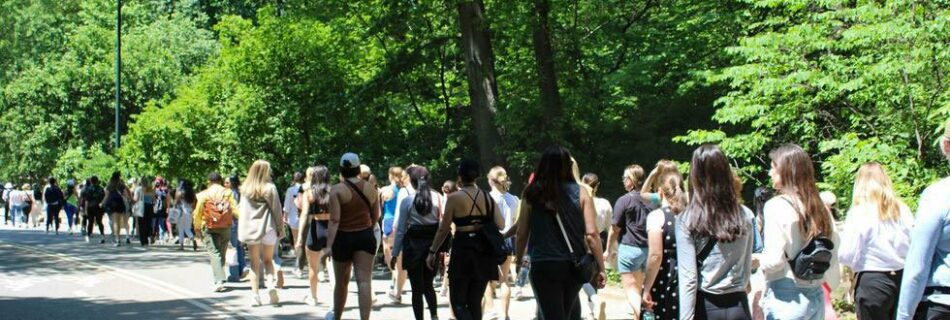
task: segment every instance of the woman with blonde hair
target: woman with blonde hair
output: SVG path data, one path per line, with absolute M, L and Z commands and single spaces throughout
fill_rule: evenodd
M 913 217 L 909 207 L 900 200 L 893 189 L 891 180 L 881 165 L 873 162 L 862 165 L 857 174 L 852 199 L 852 205 L 848 212 L 839 253 L 839 260 L 856 272 L 855 295 L 855 310 L 858 317 L 863 320 L 884 319 L 894 319 L 896 315 L 898 297 L 903 267 L 910 244 L 910 232 L 913 225 Z
M 520 201 L 518 197 L 509 192 L 511 184 L 509 177 L 504 167 L 496 166 L 489 170 L 487 177 L 491 190 L 489 194 L 494 201 L 499 206 L 501 216 L 505 223 L 504 228 L 500 231 L 506 233 L 513 228 L 516 221 L 517 212 Z M 488 316 L 497 315 L 494 309 L 495 288 L 497 283 L 499 286 L 498 298 L 501 300 L 501 319 L 507 319 L 509 316 L 509 311 L 511 296 L 511 288 L 509 282 L 511 268 L 513 261 L 513 251 L 512 249 L 508 258 L 500 265 L 499 280 L 490 282 L 484 296 L 484 304 L 483 308 Z M 513 249 L 514 245 L 512 238 L 506 239 L 508 247 Z
M 269 303 L 275 305 L 279 303 L 279 299 L 276 287 L 277 283 L 275 266 L 273 262 L 274 250 L 279 238 L 283 238 L 284 229 L 281 215 L 282 211 L 281 204 L 277 189 L 271 180 L 271 167 L 269 162 L 262 160 L 257 160 L 249 169 L 246 179 L 240 189 L 241 199 L 238 208 L 240 213 L 239 218 L 238 236 L 240 241 L 246 244 L 251 265 L 250 279 L 252 291 L 252 306 L 261 306 L 259 288 L 262 262 L 265 270 L 265 283 L 268 289 Z

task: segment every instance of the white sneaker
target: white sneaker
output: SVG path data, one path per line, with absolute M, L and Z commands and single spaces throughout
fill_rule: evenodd
M 256 295 L 252 295 L 251 304 L 252 307 L 258 307 L 262 305 L 260 296 Z
M 333 311 L 329 311 L 325 316 L 325 320 L 336 320 L 336 319 L 335 315 Z
M 274 305 L 278 305 L 279 303 L 279 298 L 278 293 L 276 288 L 271 287 L 268 291 L 269 299 L 269 304 Z
M 496 312 L 495 311 L 491 311 L 487 313 L 486 312 L 485 318 L 493 320 L 497 320 L 498 318 L 498 316 Z
M 315 299 L 309 295 L 306 295 L 304 299 L 304 303 L 311 306 L 317 306 L 318 303 L 317 303 L 316 299 Z

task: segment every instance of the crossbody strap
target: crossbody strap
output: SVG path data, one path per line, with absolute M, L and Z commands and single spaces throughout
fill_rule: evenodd
M 370 215 L 372 215 L 372 206 L 370 202 L 363 192 L 359 190 L 357 185 L 356 185 L 352 182 L 348 180 L 344 180 L 345 184 L 355 192 L 363 201 L 367 207 L 367 208 L 370 212 Z
M 560 229 L 563 238 L 568 247 L 569 250 L 572 256 L 574 255 L 574 251 L 572 246 L 566 233 L 566 230 L 561 219 L 559 210 L 555 210 L 555 217 Z
M 712 250 L 719 240 L 713 237 L 709 239 L 709 240 L 699 253 L 697 257 L 697 263 L 698 267 L 702 267 L 703 264 L 710 254 Z

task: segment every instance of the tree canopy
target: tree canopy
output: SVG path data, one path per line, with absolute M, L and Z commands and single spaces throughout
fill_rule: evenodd
M 694 145 L 719 142 L 749 186 L 766 185 L 769 150 L 783 143 L 798 143 L 811 152 L 821 175 L 822 187 L 848 199 L 856 168 L 865 161 L 880 161 L 891 173 L 902 196 L 910 197 L 949 169 L 933 145 L 942 123 L 950 116 L 950 92 L 944 83 L 950 66 L 950 3 L 943 1 L 670 0 L 532 1 L 468 0 L 387 1 L 221 0 L 202 1 L 124 0 L 122 55 L 122 148 L 115 151 L 110 138 L 113 130 L 115 2 L 110 0 L 52 1 L 14 0 L 0 6 L 0 48 L 0 179 L 37 179 L 50 173 L 77 178 L 117 170 L 133 175 L 153 174 L 199 180 L 212 170 L 242 174 L 256 158 L 272 161 L 278 180 L 317 163 L 331 165 L 342 152 L 355 151 L 382 176 L 389 165 L 426 164 L 441 180 L 454 178 L 453 165 L 462 157 L 492 159 L 482 166 L 505 165 L 517 183 L 530 172 L 541 150 L 549 144 L 562 144 L 571 149 L 584 171 L 600 174 L 604 196 L 620 195 L 622 167 L 636 162 L 649 169 L 659 159 L 687 160 Z

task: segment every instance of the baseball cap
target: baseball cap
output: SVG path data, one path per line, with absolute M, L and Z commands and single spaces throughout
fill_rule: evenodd
M 8 182 L 9 183 L 6 183 L 4 187 L 6 188 L 4 189 L 13 189 L 13 184 Z
M 349 152 L 343 155 L 340 160 L 340 167 L 345 168 L 359 168 L 360 164 L 360 160 L 357 154 Z

